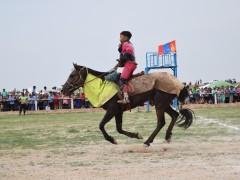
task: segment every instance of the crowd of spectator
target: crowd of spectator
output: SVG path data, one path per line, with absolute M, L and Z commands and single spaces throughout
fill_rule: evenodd
M 186 103 L 197 104 L 214 104 L 219 103 L 217 104 L 224 103 L 229 103 L 240 102 L 240 86 L 235 86 L 237 87 L 231 86 L 223 87 L 215 87 L 211 88 L 205 87 L 199 87 L 195 85 L 196 86 L 189 87 L 189 92 L 190 96 Z M 214 101 L 216 100 L 217 102 Z
M 88 108 L 92 106 L 86 97 L 82 90 L 74 95 L 70 96 L 64 96 L 58 88 L 54 87 L 48 91 L 46 85 L 43 90 L 37 91 L 35 86 L 30 90 L 24 88 L 21 92 L 14 89 L 13 91 L 6 91 L 4 88 L 0 94 L 0 111 L 15 111 L 20 110 L 19 113 L 23 110 L 25 115 L 25 109 L 30 111 L 39 110 L 69 109 L 72 108 L 76 109 L 83 108 Z M 240 86 L 215 87 L 211 88 L 198 86 L 198 84 L 193 85 L 189 84 L 189 97 L 185 103 L 196 104 L 212 104 L 229 103 L 240 102 Z M 73 102 L 73 108 L 71 106 Z
M 70 109 L 71 107 L 71 99 L 73 99 L 73 108 L 87 108 L 92 107 L 90 103 L 83 92 L 76 93 L 75 95 L 69 96 L 64 96 L 61 92 L 60 90 L 55 87 L 48 91 L 46 86 L 42 89 L 44 90 L 37 91 L 35 85 L 31 90 L 25 89 L 24 88 L 21 92 L 14 89 L 13 91 L 6 91 L 6 89 L 3 89 L 0 93 L 0 111 L 14 111 L 21 110 L 18 112 L 21 112 L 23 106 L 23 111 L 25 105 L 22 104 L 26 104 L 26 110 L 35 111 L 37 106 L 37 110 L 44 110 L 65 109 Z

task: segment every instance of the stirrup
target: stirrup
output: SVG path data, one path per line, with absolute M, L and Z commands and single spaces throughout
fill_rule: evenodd
M 121 99 L 122 100 L 118 100 L 117 103 L 126 104 L 130 103 L 130 101 L 129 100 Z
M 123 99 L 116 101 L 119 103 L 126 104 L 130 103 L 129 97 L 127 92 L 124 92 Z
M 124 104 L 125 104 L 124 100 L 122 99 L 120 100 L 118 100 L 117 103 Z

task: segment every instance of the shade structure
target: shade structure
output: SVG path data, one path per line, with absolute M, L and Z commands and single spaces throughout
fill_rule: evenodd
M 207 87 L 212 87 L 210 88 L 217 87 L 223 87 L 221 86 L 225 87 L 229 86 L 233 86 L 235 85 L 228 82 L 222 81 L 217 81 L 215 82 L 214 82 L 208 85 Z

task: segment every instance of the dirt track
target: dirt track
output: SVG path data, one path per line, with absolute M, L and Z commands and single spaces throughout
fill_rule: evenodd
M 188 142 L 175 142 L 171 144 L 167 144 L 163 142 L 157 142 L 149 148 L 144 147 L 140 145 L 112 145 L 108 144 L 98 145 L 91 145 L 75 148 L 68 148 L 70 147 L 48 150 L 49 151 L 20 150 L 14 151 L 8 156 L 1 159 L 1 175 L 2 179 L 185 179 L 225 179 L 239 179 L 240 175 L 240 137 L 220 139 L 214 137 L 207 142 L 192 141 Z
M 128 145 L 123 140 L 118 141 L 119 145 L 113 145 L 103 140 L 99 145 L 92 142 L 89 144 L 76 147 L 68 147 L 61 146 L 58 148 L 44 150 L 43 144 L 43 150 L 17 149 L 10 151 L 0 151 L 0 179 L 8 180 L 15 179 L 25 180 L 29 179 L 77 179 L 145 179 L 149 180 L 156 179 L 168 179 L 172 180 L 179 179 L 187 180 L 206 179 L 212 179 L 237 180 L 240 176 L 240 137 L 239 128 L 218 124 L 227 131 L 235 131 L 237 136 L 213 136 L 208 138 L 204 138 L 196 136 L 179 139 L 173 138 L 170 145 L 158 137 L 149 148 L 142 146 L 142 140 L 137 144 Z M 94 109 L 94 111 L 99 111 L 99 109 Z M 236 107 L 240 104 L 234 104 Z M 209 123 L 207 120 L 203 123 Z M 53 112 L 58 114 L 58 111 Z

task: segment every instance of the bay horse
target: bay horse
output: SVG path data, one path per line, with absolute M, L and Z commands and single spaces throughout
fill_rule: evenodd
M 150 146 L 156 136 L 165 124 L 166 125 L 164 112 L 165 113 L 169 114 L 172 119 L 166 132 L 165 139 L 168 142 L 170 142 L 172 134 L 172 130 L 175 124 L 182 128 L 187 129 L 192 123 L 195 116 L 193 111 L 189 109 L 180 109 L 178 112 L 171 107 L 171 103 L 176 96 L 182 105 L 184 101 L 189 95 L 187 87 L 183 86 L 185 87 L 180 91 L 178 98 L 176 94 L 171 94 L 155 89 L 153 89 L 147 92 L 141 94 L 137 94 L 129 97 L 130 99 L 130 103 L 129 107 L 132 109 L 138 106 L 142 105 L 147 101 L 153 101 L 155 106 L 157 118 L 157 126 L 150 136 L 144 143 L 145 146 Z M 114 116 L 116 121 L 116 128 L 119 134 L 123 134 L 131 138 L 143 139 L 141 135 L 137 131 L 137 133 L 130 132 L 123 130 L 122 126 L 123 118 L 123 112 L 128 110 L 128 106 L 124 106 L 116 102 L 120 99 L 116 93 L 114 96 L 101 106 L 106 112 L 104 116 L 99 125 L 99 129 L 100 129 L 105 139 L 106 140 L 114 144 L 117 144 L 116 140 L 107 133 L 105 129 L 105 126 Z M 62 93 L 65 95 L 70 95 L 77 89 L 84 86 L 85 81 L 88 73 L 89 73 L 103 80 L 105 79 L 103 75 L 110 74 L 106 72 L 99 72 L 89 68 L 75 64 L 74 65 L 74 69 L 69 76 L 62 89 Z

